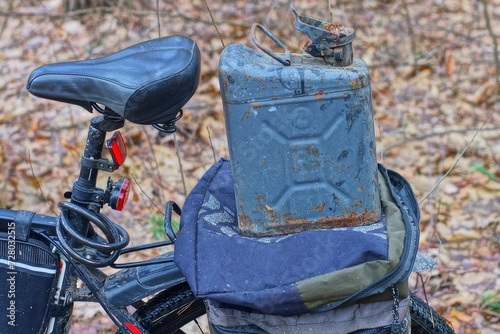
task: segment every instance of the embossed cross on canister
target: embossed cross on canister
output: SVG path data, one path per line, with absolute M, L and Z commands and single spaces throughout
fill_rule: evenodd
M 292 233 L 310 229 L 366 225 L 379 221 L 381 213 L 377 174 L 377 167 L 369 73 L 364 61 L 352 57 L 352 41 L 355 36 L 354 29 L 305 17 L 296 14 L 296 28 L 306 33 L 313 41 L 306 49 L 307 54 L 290 54 L 284 45 L 262 25 L 254 25 L 252 31 L 254 41 L 260 50 L 255 50 L 239 44 L 230 45 L 223 51 L 219 64 L 219 76 L 234 181 L 240 232 L 248 236 L 261 236 Z M 261 46 L 255 36 L 257 28 L 283 48 L 284 53 L 274 53 Z

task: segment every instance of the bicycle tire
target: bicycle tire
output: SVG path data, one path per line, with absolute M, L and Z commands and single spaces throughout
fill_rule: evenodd
M 415 295 L 411 294 L 410 304 L 411 326 L 411 333 L 414 334 L 453 334 L 455 333 L 446 320 L 441 317 L 435 310 L 424 301 Z
M 206 313 L 205 306 L 201 299 L 196 299 L 187 284 L 183 284 L 161 293 L 150 300 L 137 311 L 137 318 L 146 329 L 152 334 L 178 334 L 183 333 L 180 329 L 181 327 Z M 434 309 L 421 299 L 415 295 L 411 293 L 409 306 L 411 318 L 411 334 L 453 334 L 455 333 L 446 320 L 443 319 Z
M 137 310 L 136 317 L 141 324 L 148 330 L 150 334 L 179 334 L 184 333 L 180 328 L 198 318 L 206 313 L 205 305 L 201 299 L 197 299 L 192 292 L 187 284 L 182 284 L 160 293 L 154 297 Z

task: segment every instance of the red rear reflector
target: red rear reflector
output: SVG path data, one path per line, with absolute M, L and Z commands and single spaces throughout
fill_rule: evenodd
M 130 181 L 127 179 L 122 179 L 118 181 L 118 185 L 120 186 L 116 200 L 115 208 L 113 209 L 120 211 L 122 211 L 128 199 L 128 198 L 130 191 Z
M 127 322 L 125 322 L 124 325 L 134 334 L 141 334 L 143 333 L 132 324 Z
M 112 136 L 106 143 L 107 148 L 110 150 L 111 156 L 113 160 L 116 165 L 121 166 L 124 162 L 127 156 L 127 149 L 123 138 L 120 131 L 116 131 Z

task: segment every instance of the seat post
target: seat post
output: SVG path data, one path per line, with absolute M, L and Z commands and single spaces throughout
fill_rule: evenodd
M 93 118 L 89 127 L 87 139 L 82 159 L 82 163 L 78 179 L 74 182 L 71 194 L 71 202 L 95 212 L 99 212 L 104 194 L 103 190 L 96 187 L 99 168 L 95 166 L 90 166 L 84 161 L 97 161 L 101 159 L 103 149 L 107 132 L 116 130 L 120 128 L 124 125 L 124 120 L 120 118 L 112 118 L 102 115 L 98 117 Z M 72 225 L 80 234 L 89 236 L 89 221 L 73 212 L 70 220 Z

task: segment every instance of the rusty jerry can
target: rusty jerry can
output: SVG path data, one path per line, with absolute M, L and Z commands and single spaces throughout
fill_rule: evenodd
M 309 36 L 312 42 L 306 49 L 307 54 L 291 54 L 282 43 L 263 26 L 256 24 L 251 28 L 254 42 L 262 51 L 255 50 L 239 44 L 229 45 L 222 53 L 219 64 L 219 77 L 235 191 L 240 234 L 254 237 L 292 233 L 312 229 L 367 225 L 378 221 L 381 216 L 369 72 L 363 61 L 353 58 L 352 44 L 355 34 L 353 29 L 301 16 L 295 12 L 295 27 Z M 261 46 L 254 35 L 257 27 L 286 52 L 274 53 Z

